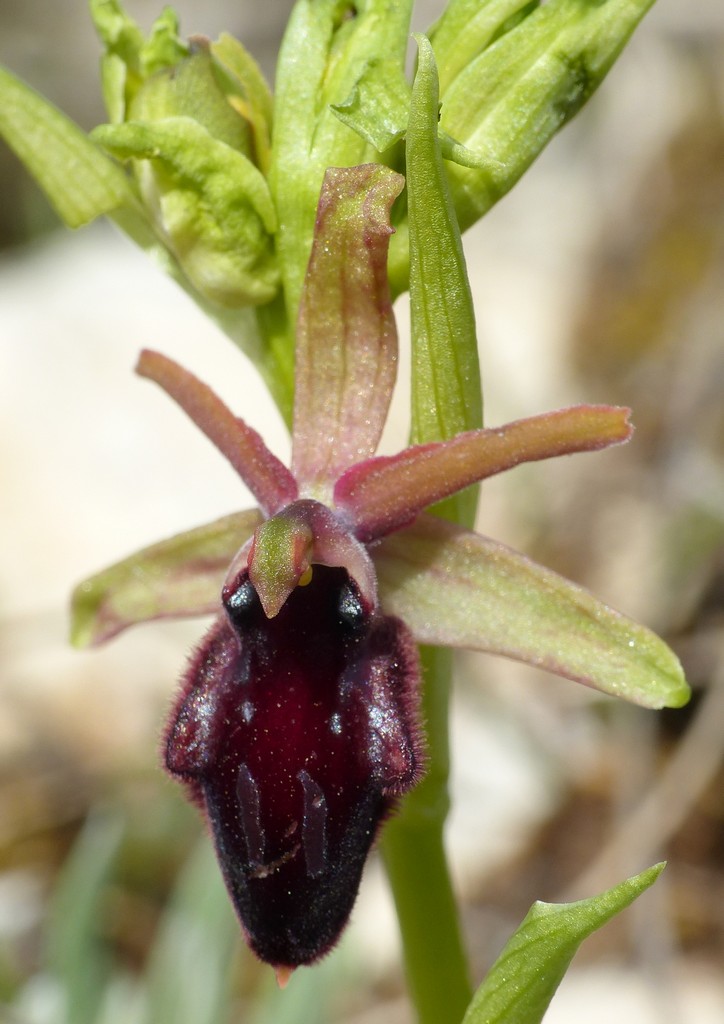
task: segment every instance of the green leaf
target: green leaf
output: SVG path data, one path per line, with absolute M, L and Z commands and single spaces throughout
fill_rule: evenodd
M 420 56 L 412 92 L 406 147 L 407 195 L 410 239 L 412 332 L 412 442 L 438 441 L 481 424 L 482 410 L 473 309 L 458 228 L 450 201 L 437 138 L 438 101 L 436 71 L 427 40 L 419 38 Z M 429 756 L 424 780 L 404 799 L 400 813 L 387 825 L 383 843 L 385 861 L 398 912 L 408 982 L 419 1024 L 458 1024 L 471 992 L 460 922 L 445 853 L 444 827 L 449 805 L 448 785 L 449 763 L 448 711 L 452 668 L 451 651 L 425 648 L 420 652 L 423 675 L 422 712 Z M 468 500 L 452 499 L 445 511 L 468 522 L 474 514 L 474 494 Z M 393 246 L 400 237 L 404 264 L 408 259 L 407 241 L 401 231 L 393 239 Z
M 437 134 L 438 112 L 437 70 L 430 42 L 423 36 L 418 36 L 419 61 L 412 92 L 406 148 L 410 270 L 410 293 L 412 346 L 411 443 L 446 440 L 461 432 L 482 426 L 482 398 L 473 305 L 459 230 L 450 195 Z M 440 511 L 472 526 L 477 500 L 476 488 L 454 498 Z
M 222 585 L 232 558 L 262 520 L 261 514 L 256 509 L 228 516 L 153 545 L 112 566 L 78 585 L 72 595 L 71 640 L 76 648 L 99 644 L 131 625 L 151 619 L 209 614 L 218 610 Z
M 49 910 L 46 934 L 46 959 L 48 970 L 60 981 L 65 1001 L 64 1024 L 95 1024 L 112 965 L 104 939 L 103 928 L 105 898 L 123 835 L 123 825 L 120 817 L 99 813 L 89 818 L 79 834 L 58 878 Z
M 126 120 L 142 122 L 163 122 L 166 118 L 187 117 L 195 121 L 214 138 L 251 159 L 253 148 L 249 122 L 231 106 L 218 78 L 218 72 L 209 49 L 201 45 L 194 54 L 181 60 L 172 67 L 162 69 L 143 83 L 129 106 Z
M 173 67 L 189 55 L 190 51 L 189 46 L 179 37 L 179 19 L 177 14 L 172 8 L 166 6 L 153 24 L 150 34 L 143 44 L 139 55 L 141 68 L 145 77 L 150 77 L 160 70 Z
M 144 36 L 139 26 L 126 12 L 119 0 L 90 0 L 89 8 L 96 32 L 108 53 L 115 54 L 126 64 L 138 71 L 140 67 L 140 56 L 144 43 Z
M 145 41 L 140 28 L 127 14 L 118 0 L 90 0 L 90 12 L 96 31 L 105 49 L 101 62 L 101 78 L 104 101 L 110 120 L 116 124 L 124 119 L 127 106 L 142 80 L 140 65 L 140 53 Z
M 448 169 L 451 191 L 461 226 L 463 230 L 483 215 L 513 185 L 560 128 L 580 109 L 604 78 L 630 36 L 654 0 L 549 0 L 489 45 L 457 74 L 443 93 L 440 129 L 478 155 L 484 166 L 473 168 L 451 164 Z
M 189 47 L 178 35 L 178 17 L 171 7 L 166 7 L 153 25 L 149 37 L 145 38 L 139 26 L 126 12 L 119 0 L 90 0 L 90 11 L 96 31 L 106 51 L 101 60 L 101 72 L 104 99 L 111 123 L 121 123 L 126 117 L 128 108 L 145 79 L 161 69 L 171 67 L 189 55 Z
M 78 126 L 33 90 L 5 69 L 0 68 L 0 133 L 37 181 L 63 221 L 70 227 L 79 227 L 126 204 L 134 204 L 134 192 L 124 172 L 91 141 Z
M 506 656 L 595 688 L 600 691 L 650 708 L 681 707 L 691 696 L 678 660 L 665 643 L 649 630 L 612 609 L 584 589 L 501 544 L 428 515 L 421 515 L 413 525 L 385 538 L 374 550 L 382 609 L 403 619 L 419 642 L 466 648 Z
M 232 960 L 239 944 L 239 930 L 211 843 L 205 836 L 185 864 L 160 922 L 145 977 L 148 994 L 147 1024 L 216 1024 L 223 1019 L 229 1000 L 228 978 Z
M 583 940 L 628 906 L 658 878 L 665 865 L 660 863 L 595 897 L 568 904 L 535 903 L 519 928 L 507 944 L 482 985 L 476 993 L 463 1020 L 463 1024 L 539 1024 L 574 955 Z

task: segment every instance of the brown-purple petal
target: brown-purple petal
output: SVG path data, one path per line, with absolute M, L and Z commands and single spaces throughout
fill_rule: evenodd
M 628 440 L 633 432 L 628 420 L 630 410 L 616 406 L 583 406 L 568 408 L 513 422 L 499 428 L 465 432 L 445 441 L 411 447 L 394 456 L 381 456 L 353 466 L 340 477 L 334 488 L 334 503 L 356 523 L 355 535 L 365 543 L 399 529 L 409 523 L 426 507 L 461 490 L 469 485 L 523 463 L 571 453 L 596 450 Z

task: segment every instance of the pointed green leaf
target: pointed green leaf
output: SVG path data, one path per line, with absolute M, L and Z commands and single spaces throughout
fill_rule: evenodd
M 179 35 L 179 18 L 176 12 L 167 5 L 153 23 L 150 34 L 144 42 L 139 55 L 141 68 L 145 77 L 150 77 L 160 70 L 173 67 L 189 55 L 190 49 L 188 45 Z
M 482 423 L 482 406 L 473 311 L 460 239 L 438 146 L 438 104 L 436 71 L 427 41 L 421 38 L 418 68 L 413 85 L 406 142 L 406 161 L 409 244 L 399 231 L 403 263 L 412 262 L 411 304 L 412 320 L 412 442 L 435 442 Z M 471 993 L 460 923 L 446 860 L 443 833 L 448 808 L 449 742 L 448 717 L 452 664 L 451 652 L 428 648 L 420 651 L 423 672 L 422 707 L 428 757 L 426 777 L 404 800 L 399 814 L 389 824 L 383 841 L 386 864 L 398 912 L 409 986 L 420 1022 L 459 1022 Z M 475 495 L 467 499 L 453 499 L 445 511 L 468 522 L 474 514 Z M 390 248 L 390 279 L 394 254 Z
M 127 106 L 142 81 L 140 54 L 144 44 L 143 33 L 134 20 L 128 16 L 118 0 L 90 0 L 90 12 L 97 34 L 106 50 L 101 60 L 101 72 L 103 96 L 110 120 L 115 124 L 123 121 Z
M 691 696 L 678 660 L 665 643 L 649 630 L 605 605 L 588 591 L 501 544 L 424 514 L 411 526 L 384 539 L 373 551 L 378 572 L 381 604 L 386 611 L 403 619 L 419 642 L 468 648 L 506 656 L 647 707 L 680 707 Z
M 107 52 L 118 55 L 124 63 L 138 70 L 140 66 L 140 56 L 144 43 L 144 36 L 139 26 L 126 12 L 119 0 L 90 0 L 89 8 L 96 32 Z
M 77 586 L 72 597 L 71 642 L 78 647 L 100 644 L 131 625 L 156 618 L 203 615 L 217 611 L 220 606 L 220 594 L 229 564 L 239 548 L 247 541 L 263 517 L 256 509 L 231 515 L 153 545 L 118 563 Z
M 409 227 L 412 360 L 411 399 L 411 443 L 442 441 L 482 425 L 482 399 L 474 311 L 460 235 L 437 138 L 438 94 L 436 62 L 428 39 L 418 35 L 419 60 L 412 93 L 406 148 L 408 220 Z M 440 512 L 472 526 L 478 494 L 474 489 L 456 497 Z
M 465 229 L 485 213 L 512 186 L 560 128 L 579 110 L 599 85 L 634 30 L 655 0 L 608 0 L 592 3 L 579 0 L 549 0 L 496 39 L 459 71 L 442 94 L 440 129 L 478 155 L 486 166 L 472 169 L 453 164 L 448 167 L 451 190 L 461 227 Z
M 340 477 L 334 488 L 334 503 L 344 509 L 354 522 L 356 535 L 367 543 L 410 522 L 420 511 L 474 483 L 523 463 L 569 454 L 597 450 L 627 441 L 634 430 L 628 422 L 629 409 L 610 406 L 576 406 L 512 422 L 499 428 L 464 432 L 446 441 L 410 447 L 393 456 L 382 456 L 357 463 Z
M 5 69 L 0 68 L 0 133 L 34 177 L 63 221 L 70 227 L 79 227 L 126 204 L 133 204 L 135 197 L 134 192 L 124 172 L 91 141 L 78 126 L 33 90 Z
M 628 906 L 658 879 L 665 865 L 660 863 L 595 897 L 568 904 L 535 903 L 519 928 L 509 941 L 484 982 L 475 995 L 463 1020 L 463 1024 L 539 1024 L 572 959 L 583 940 Z
M 126 12 L 119 0 L 90 0 L 90 11 L 96 31 L 106 50 L 101 63 L 104 100 L 112 123 L 121 123 L 126 117 L 128 108 L 144 81 L 161 69 L 172 67 L 190 54 L 189 46 L 178 36 L 179 22 L 176 12 L 169 6 L 164 9 L 154 23 L 147 40 L 137 24 Z
M 293 472 L 302 487 L 318 484 L 327 486 L 356 460 L 373 455 L 383 429 L 396 376 L 397 336 L 387 277 L 387 256 L 391 205 L 404 186 L 404 178 L 382 165 L 369 164 L 358 167 L 328 169 L 320 197 L 313 246 L 305 282 L 297 330 L 295 407 L 294 412 Z

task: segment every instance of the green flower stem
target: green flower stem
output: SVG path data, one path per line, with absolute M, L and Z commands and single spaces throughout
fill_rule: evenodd
M 482 402 L 473 306 L 461 242 L 438 142 L 438 84 L 434 56 L 427 38 L 417 37 L 420 53 L 411 99 L 407 141 L 407 192 L 410 256 L 410 289 L 412 340 L 412 444 L 443 439 L 482 425 Z M 423 715 L 429 747 L 426 779 L 405 799 L 401 814 L 387 825 L 383 851 L 398 914 L 408 982 L 420 1024 L 460 1024 L 472 995 L 458 915 L 444 848 L 444 827 L 449 807 L 448 785 L 449 765 L 448 718 L 453 656 L 448 649 L 424 648 L 422 652 L 423 682 Z M 436 513 L 469 527 L 474 521 L 477 489 L 438 504 Z
M 424 648 L 421 653 L 425 681 L 423 711 L 427 729 L 429 757 L 428 772 L 422 783 L 407 797 L 401 814 L 387 824 L 381 848 L 394 896 L 403 943 L 405 966 L 410 993 L 416 1007 L 420 1024 L 459 1024 L 472 997 L 472 992 L 457 910 L 444 849 L 443 835 L 449 804 L 447 784 L 449 771 L 448 715 L 452 651 L 438 648 Z

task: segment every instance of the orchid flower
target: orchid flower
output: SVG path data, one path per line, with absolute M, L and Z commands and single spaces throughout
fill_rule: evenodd
M 335 943 L 350 914 L 366 857 L 383 820 L 425 772 L 425 743 L 419 708 L 418 643 L 463 647 L 503 654 L 647 706 L 680 705 L 688 693 L 676 658 L 656 636 L 596 600 L 591 594 L 500 544 L 425 512 L 426 508 L 469 485 L 526 461 L 606 447 L 629 439 L 628 410 L 606 406 L 578 406 L 382 456 L 375 456 L 396 379 L 397 338 L 387 279 L 390 210 L 405 181 L 383 165 L 328 170 L 324 180 L 298 320 L 291 470 L 274 457 L 254 430 L 225 406 L 206 385 L 164 355 L 143 351 L 137 372 L 164 388 L 229 461 L 258 501 L 258 505 L 149 548 L 80 585 L 74 596 L 74 640 L 80 645 L 102 642 L 135 622 L 167 616 L 214 614 L 214 622 L 191 659 L 165 735 L 165 763 L 208 819 L 227 887 L 252 949 L 285 980 L 292 968 L 315 961 Z

